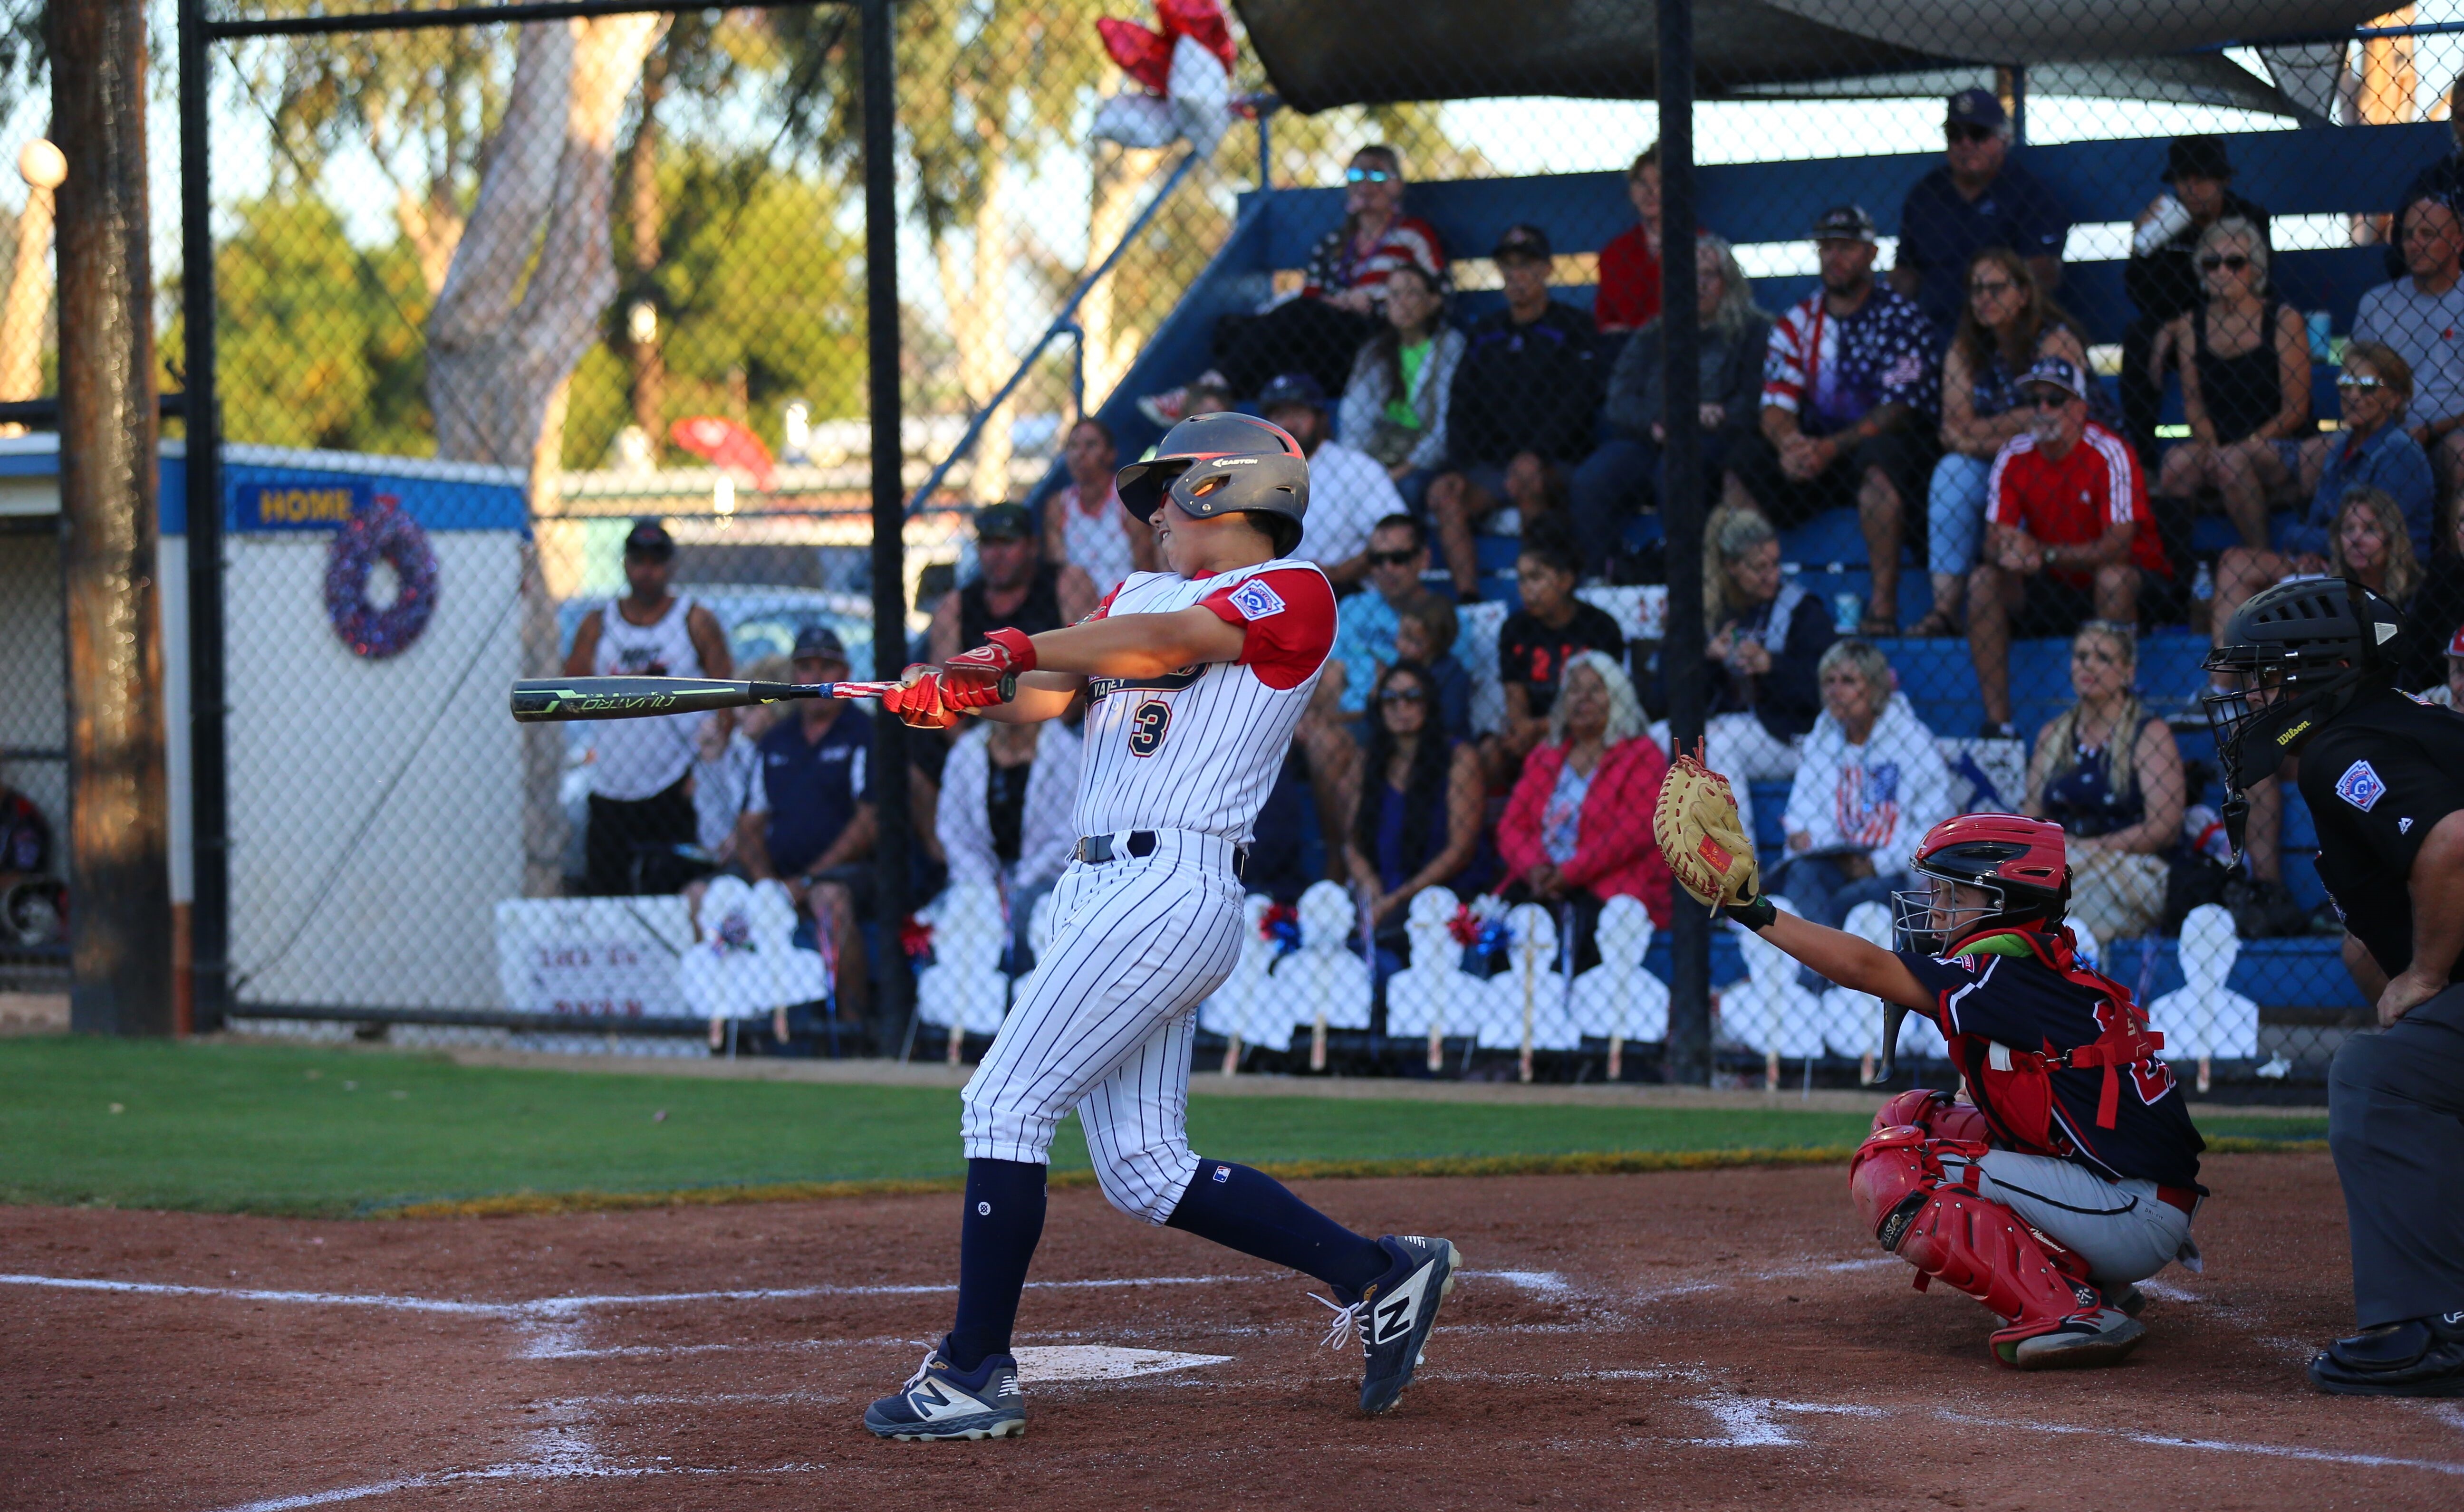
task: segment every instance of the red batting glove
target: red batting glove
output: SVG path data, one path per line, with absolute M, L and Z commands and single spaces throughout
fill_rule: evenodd
M 920 729 L 944 730 L 956 724 L 959 716 L 948 700 L 939 674 L 927 666 L 918 665 L 908 668 L 902 685 L 890 690 L 882 699 L 883 706 L 908 726 Z
M 1035 669 L 1038 661 L 1030 636 L 1015 628 L 1005 627 L 990 631 L 985 645 L 953 658 L 944 666 L 941 675 L 945 684 L 953 689 L 974 686 L 988 686 Z

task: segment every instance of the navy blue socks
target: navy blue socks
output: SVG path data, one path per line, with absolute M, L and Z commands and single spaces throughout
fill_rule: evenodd
M 1318 1278 L 1335 1289 L 1338 1301 L 1348 1304 L 1393 1268 L 1394 1260 L 1375 1240 L 1357 1235 L 1306 1204 L 1275 1179 L 1249 1167 L 1201 1159 L 1198 1172 L 1169 1218 L 1167 1224 L 1245 1254 Z
M 967 1165 L 957 1319 L 942 1347 L 945 1357 L 961 1372 L 975 1372 L 987 1357 L 1011 1353 L 1011 1333 L 1032 1257 L 1040 1239 L 1046 1210 L 1046 1166 L 1036 1163 L 970 1158 Z

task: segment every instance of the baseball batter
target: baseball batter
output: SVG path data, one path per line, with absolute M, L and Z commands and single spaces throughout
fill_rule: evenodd
M 1945 1036 L 1972 1103 L 1919 1088 L 1889 1100 L 1852 1162 L 1851 1192 L 1861 1217 L 1884 1247 L 1916 1266 L 1920 1291 L 1937 1279 L 1981 1302 L 2003 1321 L 1990 1339 L 1996 1359 L 2024 1370 L 2117 1364 L 2145 1337 L 2136 1282 L 2175 1260 L 2200 1268 L 2189 1227 L 2206 1190 L 2196 1182 L 2202 1143 L 2144 1012 L 2123 986 L 2079 964 L 2064 919 L 2071 879 L 2060 826 L 2011 814 L 1961 815 L 1935 825 L 1919 844 L 1911 868 L 1925 887 L 1894 895 L 1900 939 L 1917 948 L 1895 953 L 1780 911 L 1757 893 L 1754 859 L 1725 778 L 1683 756 L 1664 783 L 1654 829 L 1674 874 L 1691 892 L 1835 983 L 1883 999 L 1886 1042 L 1897 1037 L 1902 1009 L 1926 1015 Z
M 1151 458 L 1119 471 L 1122 504 L 1155 529 L 1165 572 L 1133 574 L 1081 625 L 1030 636 L 1009 629 L 938 668 L 915 668 L 884 704 L 911 726 L 946 729 L 962 712 L 1011 722 L 1052 719 L 1087 696 L 1076 856 L 1057 886 L 1054 939 L 964 1093 L 962 1126 L 967 1165 L 956 1323 L 903 1388 L 867 1410 L 866 1428 L 887 1438 L 929 1440 L 1013 1436 L 1025 1425 L 1010 1333 L 1045 1216 L 1047 1152 L 1060 1118 L 1077 1109 L 1104 1194 L 1118 1209 L 1318 1278 L 1333 1291 L 1331 1346 L 1359 1341 L 1366 1362 L 1359 1405 L 1372 1414 L 1391 1407 L 1410 1379 L 1460 1260 L 1447 1239 L 1357 1236 L 1250 1167 L 1193 1155 L 1186 1138 L 1186 1100 L 1197 1006 L 1229 975 L 1241 947 L 1243 848 L 1333 642 L 1334 594 L 1318 567 L 1293 559 L 1309 499 L 1308 463 L 1291 436 L 1261 420 L 1224 412 L 1177 424 Z

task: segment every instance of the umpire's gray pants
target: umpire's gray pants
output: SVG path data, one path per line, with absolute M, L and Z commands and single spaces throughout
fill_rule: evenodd
M 1232 845 L 1213 837 L 1163 830 L 1156 852 L 1143 859 L 1121 852 L 1100 866 L 1073 862 L 1055 887 L 1054 936 L 963 1094 L 962 1131 L 966 1157 L 1045 1164 L 1060 1119 L 1076 1108 L 1102 1191 L 1114 1207 L 1153 1223 L 1166 1222 L 1198 1168 L 1186 1137 L 1186 1110 L 1196 1009 L 1230 974 L 1241 945 L 1243 890 L 1231 872 Z
M 2331 1067 L 2329 1137 L 2347 1209 L 2358 1325 L 2364 1328 L 2464 1308 L 2464 986 L 2453 986 L 2415 1007 L 2385 1032 L 2355 1034 L 2340 1049 Z
M 2189 1216 L 2159 1198 L 2155 1182 L 2136 1179 L 2111 1183 L 2073 1161 L 1996 1149 L 1979 1158 L 1975 1188 L 1979 1194 L 2009 1206 L 2027 1223 L 2080 1257 L 2088 1264 L 2092 1279 L 2109 1290 L 2152 1275 L 2177 1259 L 2195 1271 L 2200 1263 L 2197 1246 L 2189 1238 Z M 1960 1156 L 1944 1154 L 1945 1173 L 1960 1179 L 1969 1163 Z

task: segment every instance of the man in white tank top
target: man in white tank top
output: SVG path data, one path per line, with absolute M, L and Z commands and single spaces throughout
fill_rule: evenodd
M 1192 1154 L 1184 1127 L 1196 1007 L 1227 978 L 1241 947 L 1243 848 L 1333 643 L 1334 597 L 1322 570 L 1292 556 L 1308 503 L 1309 465 L 1288 434 L 1262 421 L 1227 412 L 1182 421 L 1150 460 L 1121 470 L 1120 493 L 1131 514 L 1153 520 L 1166 571 L 1132 575 L 1085 623 L 1033 636 L 1007 628 L 939 668 L 915 668 L 885 706 L 912 726 L 946 729 L 963 710 L 1004 721 L 1049 720 L 1088 697 L 1077 814 L 1078 854 L 1056 887 L 1052 942 L 964 1094 L 962 1129 L 968 1164 L 956 1325 L 905 1387 L 868 1410 L 866 1427 L 885 1438 L 941 1439 L 1012 1435 L 1025 1421 L 1009 1340 L 1028 1265 L 1043 1228 L 1047 1152 L 1060 1118 L 1076 1108 L 1107 1199 L 1125 1212 L 1320 1278 L 1335 1294 L 1331 1346 L 1359 1340 L 1366 1361 L 1360 1402 L 1365 1413 L 1390 1408 L 1410 1378 L 1460 1259 L 1444 1238 L 1363 1237 L 1321 1215 L 1260 1171 Z
M 1100 420 L 1085 416 L 1071 427 L 1062 458 L 1072 481 L 1053 493 L 1044 505 L 1044 556 L 1055 565 L 1076 565 L 1089 576 L 1098 596 L 1109 594 L 1133 572 L 1155 571 L 1158 565 L 1151 529 L 1123 509 L 1111 476 L 1117 449 L 1110 430 Z
M 706 720 L 716 719 L 723 741 L 732 720 L 724 710 L 715 714 L 688 714 L 595 722 L 591 728 L 590 799 L 585 843 L 587 893 L 602 896 L 675 890 L 686 879 L 674 847 L 694 845 L 698 833 L 689 777 L 696 755 L 695 733 Z M 722 626 L 707 607 L 668 592 L 674 548 L 669 533 L 654 519 L 636 523 L 625 541 L 624 563 L 630 594 L 584 616 L 561 670 L 568 676 L 619 675 L 732 678 L 733 663 Z

